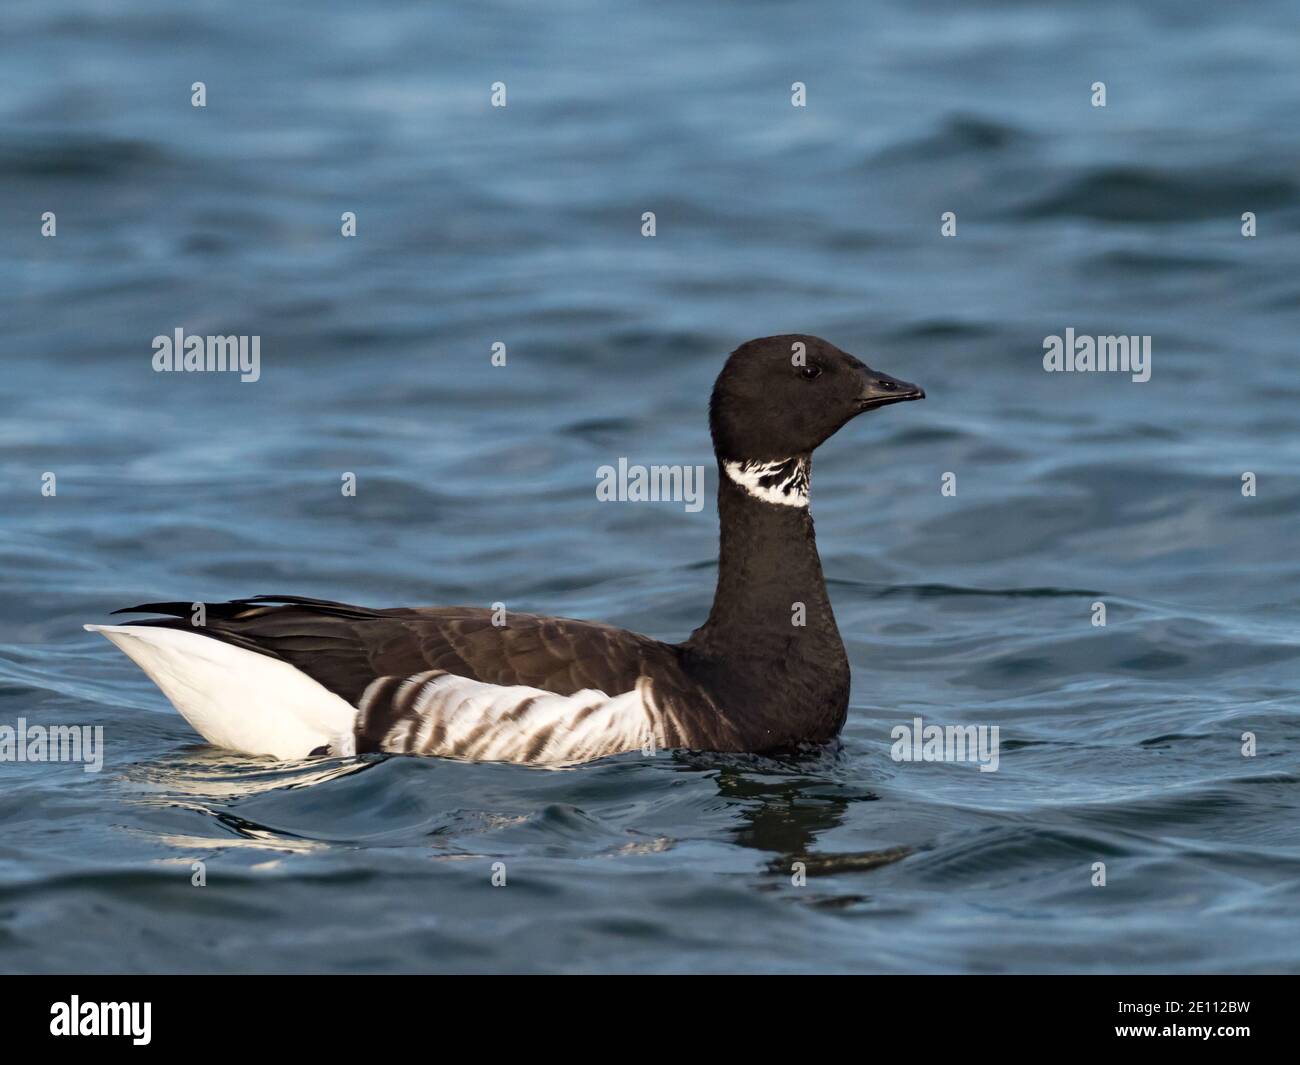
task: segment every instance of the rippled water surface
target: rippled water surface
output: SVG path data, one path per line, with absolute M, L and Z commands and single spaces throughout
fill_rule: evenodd
M 1284 970 L 1300 969 L 1297 679 L 1300 233 L 1300 5 L 1063 4 L 641 4 L 193 3 L 10 0 L 0 41 L 0 409 L 0 723 L 102 725 L 107 759 L 98 775 L 69 764 L 0 763 L 0 967 L 9 970 L 363 971 Z M 678 640 L 705 617 L 714 581 L 715 511 L 597 502 L 594 469 L 607 462 L 709 463 L 706 394 L 726 352 L 752 335 L 812 331 L 927 389 L 929 400 L 862 418 L 819 452 L 813 501 L 824 564 L 855 674 L 843 749 L 786 760 L 710 755 L 623 756 L 567 772 L 403 758 L 279 765 L 207 748 L 127 659 L 79 626 L 132 602 L 293 592 L 381 605 L 466 602 L 601 619 Z M 152 373 L 150 338 L 175 330 L 262 336 L 262 380 Z M 1065 330 L 1153 336 L 1152 380 L 1043 373 L 1042 340 Z M 1000 769 L 891 761 L 890 729 L 913 719 L 1000 726 Z M 338 236 L 342 211 L 358 213 L 358 237 Z M 957 212 L 958 237 L 939 237 L 941 212 Z M 808 84 L 808 108 L 789 106 L 794 80 Z M 657 212 L 658 236 L 640 237 L 642 211 Z M 496 80 L 508 85 L 508 108 L 487 104 Z M 1108 83 L 1108 107 L 1088 106 L 1096 80 Z M 57 213 L 57 238 L 41 238 L 41 212 Z M 1244 211 L 1258 214 L 1258 237 L 1240 236 Z

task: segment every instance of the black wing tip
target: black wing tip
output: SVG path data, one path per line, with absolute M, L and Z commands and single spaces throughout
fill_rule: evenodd
M 267 610 L 275 606 L 295 606 L 341 616 L 360 618 L 376 616 L 376 612 L 369 608 L 323 599 L 291 595 L 260 595 L 216 603 L 197 600 L 182 602 L 166 602 L 146 603 L 112 611 L 112 615 L 150 613 L 173 617 L 185 617 L 191 614 L 200 602 L 210 612 L 215 611 L 217 617 L 231 617 L 245 610 Z
M 185 603 L 174 602 L 170 603 L 148 603 L 115 610 L 110 613 L 114 615 L 138 613 L 145 613 L 162 614 L 172 616 L 181 616 L 190 612 L 193 607 L 193 603 Z
M 340 602 L 326 599 L 294 595 L 259 595 L 235 601 L 239 603 L 274 603 L 294 605 L 333 607 L 338 607 L 352 609 L 365 609 Z
M 197 606 L 201 605 L 210 610 L 233 611 L 244 609 L 255 600 L 247 599 L 239 599 L 226 602 L 209 602 L 201 600 L 146 603 L 112 611 L 112 614 L 149 613 L 178 617 L 185 617 L 192 613 Z

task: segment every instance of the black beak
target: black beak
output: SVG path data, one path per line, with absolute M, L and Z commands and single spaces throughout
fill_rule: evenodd
M 873 370 L 865 370 L 863 374 L 863 386 L 857 400 L 860 412 L 900 402 L 925 399 L 925 391 L 919 386 Z

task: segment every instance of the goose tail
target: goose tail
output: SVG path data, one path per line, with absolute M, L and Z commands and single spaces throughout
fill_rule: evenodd
M 132 660 L 151 679 L 192 727 L 209 743 L 243 753 L 291 760 L 323 755 L 348 756 L 355 753 L 356 708 L 290 664 L 192 630 L 146 625 L 86 625 L 85 630 L 102 634 Z

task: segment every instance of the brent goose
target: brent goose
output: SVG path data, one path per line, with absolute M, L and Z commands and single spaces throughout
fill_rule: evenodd
M 136 662 L 206 741 L 235 751 L 284 759 L 389 752 L 556 765 L 577 763 L 641 747 L 764 753 L 831 741 L 845 724 L 850 686 L 849 664 L 828 597 L 808 507 L 812 452 L 854 416 L 886 405 L 925 397 L 922 388 L 878 372 L 821 338 L 797 334 L 754 339 L 734 350 L 713 386 L 709 423 L 719 471 L 720 561 L 714 601 L 707 620 L 683 643 L 669 644 L 598 622 L 517 614 L 494 626 L 492 610 L 472 607 L 369 608 L 294 596 L 260 596 L 207 606 L 204 627 L 191 626 L 192 603 L 151 603 L 116 612 L 168 615 L 118 626 L 93 626 Z

